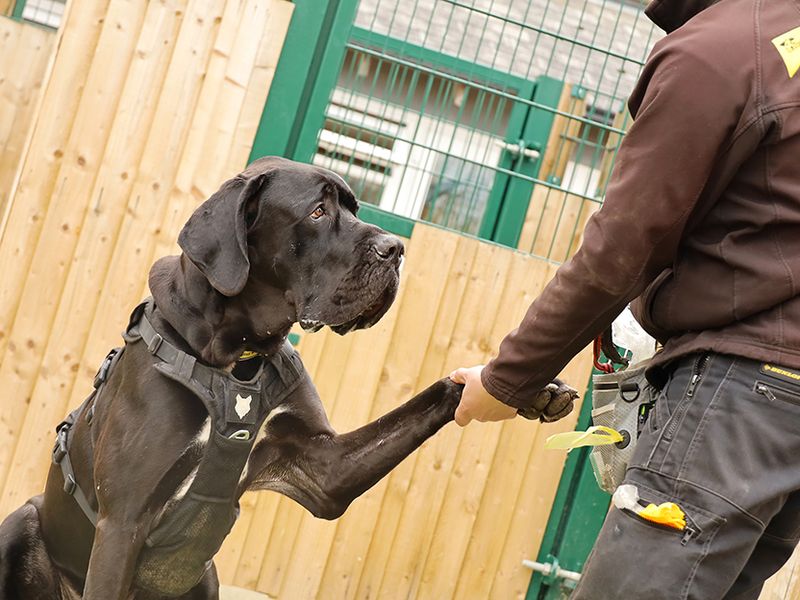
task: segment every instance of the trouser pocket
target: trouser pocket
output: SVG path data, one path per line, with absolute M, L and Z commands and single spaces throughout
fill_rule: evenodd
M 573 596 L 577 600 L 616 600 L 620 598 L 632 598 L 653 600 L 708 599 L 695 583 L 695 575 L 708 554 L 713 540 L 724 520 L 718 515 L 647 487 L 638 485 L 639 496 L 644 503 L 661 504 L 665 502 L 675 502 L 685 514 L 686 527 L 679 529 L 652 522 L 627 509 L 611 509 L 584 570 L 580 583 Z

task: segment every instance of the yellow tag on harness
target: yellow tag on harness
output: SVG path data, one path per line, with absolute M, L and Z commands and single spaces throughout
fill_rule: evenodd
M 610 427 L 602 426 L 593 426 L 583 432 L 577 431 L 555 434 L 548 437 L 543 448 L 550 450 L 571 450 L 575 448 L 586 446 L 595 446 L 613 444 L 623 440 L 623 436 L 618 432 Z
M 642 509 L 638 514 L 641 518 L 660 524 L 680 530 L 684 530 L 686 526 L 685 515 L 683 511 L 677 504 L 670 502 L 666 502 L 657 506 L 652 503 Z
M 260 356 L 260 353 L 255 352 L 251 351 L 244 351 L 238 359 L 238 361 L 245 361 Z

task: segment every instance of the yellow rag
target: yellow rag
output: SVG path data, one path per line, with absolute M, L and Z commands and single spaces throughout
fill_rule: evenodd
M 639 516 L 650 521 L 680 530 L 684 530 L 686 526 L 685 515 L 681 508 L 676 504 L 671 502 L 666 502 L 656 506 L 653 502 L 638 512 Z

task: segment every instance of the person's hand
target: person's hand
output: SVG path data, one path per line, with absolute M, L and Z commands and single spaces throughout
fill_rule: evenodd
M 517 413 L 527 419 L 536 420 L 546 423 L 557 421 L 571 413 L 574 407 L 574 402 L 578 397 L 578 392 L 557 378 L 537 394 L 530 407 L 518 410 L 505 404 L 494 397 L 484 388 L 481 379 L 482 365 L 473 367 L 457 369 L 448 376 L 456 383 L 464 384 L 461 400 L 455 412 L 455 420 L 458 425 L 463 427 L 473 420 L 481 422 L 499 421 L 513 418 Z
M 483 369 L 483 364 L 469 368 L 461 368 L 454 371 L 448 376 L 451 380 L 464 386 L 461 399 L 455 413 L 455 422 L 461 427 L 466 426 L 472 419 L 481 422 L 499 421 L 513 418 L 517 413 L 517 409 L 507 405 L 498 400 L 486 391 L 481 380 L 481 373 Z

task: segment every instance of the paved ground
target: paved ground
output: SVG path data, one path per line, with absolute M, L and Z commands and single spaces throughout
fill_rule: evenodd
M 228 586 L 221 586 L 220 600 L 273 600 L 270 596 L 252 591 Z

